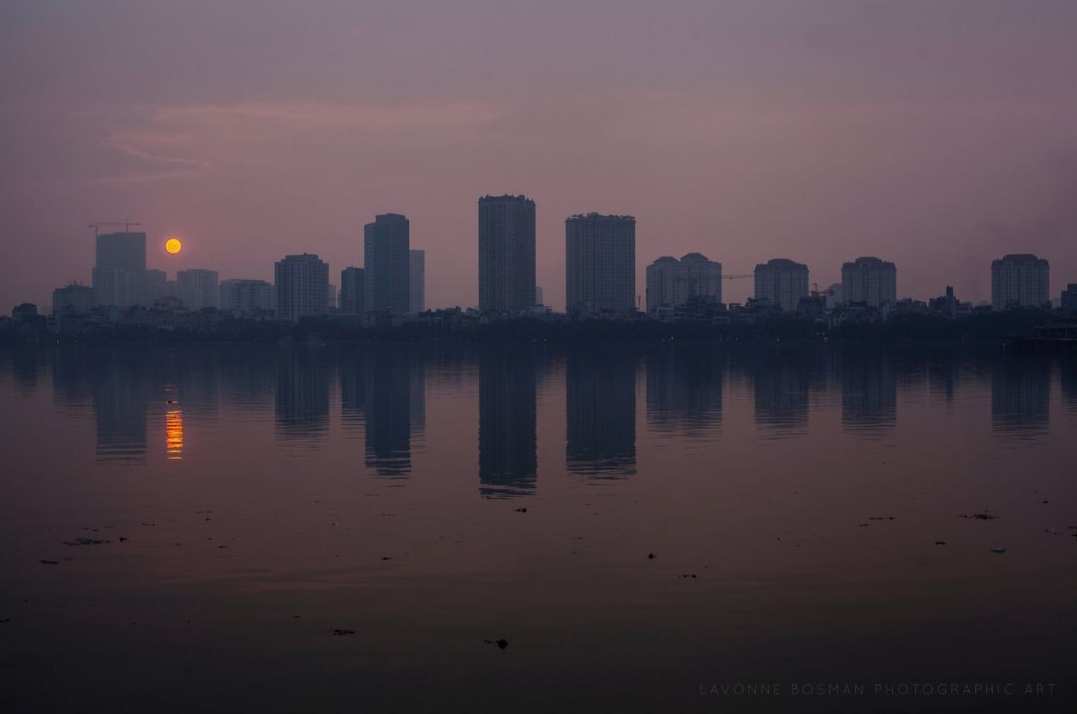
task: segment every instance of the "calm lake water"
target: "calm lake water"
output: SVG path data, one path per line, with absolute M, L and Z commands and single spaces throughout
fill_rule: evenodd
M 585 349 L 521 346 L 276 347 L 262 346 L 63 348 L 0 352 L 0 707 L 6 711 L 590 711 L 1073 710 L 1077 690 L 1077 355 L 1010 354 L 999 348 L 893 348 L 813 345 L 728 348 L 705 344 L 612 345 Z M 998 693 L 954 693 L 950 687 L 997 686 Z

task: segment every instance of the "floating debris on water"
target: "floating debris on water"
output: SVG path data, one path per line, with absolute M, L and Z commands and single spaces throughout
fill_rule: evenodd
M 109 544 L 111 541 L 107 539 L 99 539 L 79 538 L 74 541 L 64 541 L 63 544 L 70 546 L 81 546 L 103 544 Z

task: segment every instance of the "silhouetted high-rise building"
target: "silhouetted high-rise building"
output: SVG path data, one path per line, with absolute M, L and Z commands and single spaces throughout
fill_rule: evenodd
M 217 271 L 202 269 L 190 269 L 177 272 L 176 277 L 181 299 L 186 307 L 191 310 L 198 310 L 203 308 L 219 306 L 219 292 L 218 275 Z
M 123 306 L 133 304 L 139 296 L 146 271 L 146 234 L 142 232 L 124 232 L 118 233 L 100 234 L 96 236 L 96 260 L 92 275 L 92 284 L 97 298 L 101 304 Z
M 842 297 L 846 303 L 863 303 L 870 307 L 878 308 L 888 304 L 893 306 L 896 302 L 896 267 L 893 263 L 874 257 L 861 257 L 852 262 L 844 263 L 842 267 Z
M 992 262 L 992 309 L 997 310 L 1025 307 L 1042 307 L 1050 302 L 1049 291 L 1049 262 L 1031 254 L 1010 254 Z
M 52 311 L 53 315 L 64 314 L 83 314 L 88 312 L 97 302 L 95 291 L 91 287 L 75 284 L 71 284 L 64 287 L 55 289 L 52 298 Z
M 95 267 L 124 270 L 130 272 L 140 272 L 146 270 L 146 234 L 142 232 L 125 232 L 96 235 L 96 260 Z
M 351 315 L 362 315 L 365 311 L 365 272 L 363 268 L 348 267 L 341 271 L 340 304 L 340 312 Z
M 221 309 L 239 315 L 254 316 L 275 310 L 275 303 L 272 285 L 264 280 L 244 279 L 229 279 L 221 282 L 219 292 L 220 296 L 219 303 Z
M 303 317 L 322 315 L 327 312 L 328 277 L 328 265 L 312 254 L 288 255 L 275 264 L 275 284 L 278 318 L 295 321 Z
M 410 293 L 409 304 L 409 313 L 420 313 L 425 311 L 425 250 L 410 250 L 409 259 L 409 289 Z
M 1068 284 L 1067 289 L 1062 292 L 1061 297 L 1060 306 L 1062 310 L 1072 312 L 1077 312 L 1077 284 Z
M 479 307 L 481 311 L 515 314 L 527 311 L 534 305 L 535 281 L 536 206 L 534 201 L 524 196 L 503 195 L 499 196 L 484 196 L 479 199 Z
M 376 216 L 375 221 L 364 226 L 365 311 L 388 312 L 403 314 L 409 311 L 410 294 L 409 285 L 410 263 L 410 228 L 408 219 L 402 215 L 390 213 Z
M 806 265 L 787 259 L 770 259 L 766 264 L 759 264 L 755 267 L 754 276 L 755 285 L 754 296 L 757 300 L 765 299 L 783 311 L 793 311 L 799 308 L 801 299 L 808 297 L 809 270 Z
M 635 219 L 630 216 L 618 216 L 591 213 L 584 215 L 575 215 L 566 219 L 566 307 L 569 312 L 632 312 L 635 308 Z
M 700 253 L 688 253 L 680 260 L 667 256 L 661 257 L 646 268 L 646 288 L 647 312 L 653 315 L 664 309 L 670 309 L 685 305 L 693 298 L 702 299 L 709 302 L 720 303 L 722 298 L 722 265 L 708 259 Z

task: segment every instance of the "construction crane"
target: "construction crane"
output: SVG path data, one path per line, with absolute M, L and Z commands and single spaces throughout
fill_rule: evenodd
M 140 222 L 132 222 L 128 220 L 123 222 L 98 222 L 89 224 L 88 227 L 94 229 L 96 238 L 101 228 L 109 226 L 124 226 L 124 232 L 127 233 L 132 226 L 140 226 Z
M 750 278 L 754 277 L 754 274 L 739 274 L 729 275 L 723 274 L 721 279 L 739 279 Z

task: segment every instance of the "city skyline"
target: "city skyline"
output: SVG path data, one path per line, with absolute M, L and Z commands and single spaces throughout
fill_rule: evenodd
M 208 267 L 225 276 L 270 280 L 275 258 L 304 251 L 316 252 L 336 270 L 356 263 L 354 243 L 364 221 L 390 208 L 409 216 L 416 236 L 428 236 L 428 305 L 478 305 L 473 197 L 492 192 L 526 193 L 538 203 L 536 277 L 554 308 L 562 308 L 565 270 L 559 219 L 582 211 L 631 212 L 638 220 L 636 285 L 644 285 L 646 259 L 700 251 L 738 274 L 776 255 L 807 263 L 820 286 L 840 282 L 840 263 L 858 255 L 883 255 L 901 268 L 901 294 L 932 295 L 948 284 L 973 301 L 990 300 L 990 275 L 982 267 L 1008 252 L 1044 255 L 1064 282 L 1076 272 L 1077 105 L 1069 69 L 1077 64 L 1077 7 L 1068 2 L 895 3 L 865 8 L 859 3 L 679 3 L 678 11 L 598 1 L 573 10 L 518 4 L 504 14 L 489 13 L 470 0 L 453 9 L 412 3 L 266 8 L 237 2 L 233 11 L 206 5 L 179 11 L 157 3 L 71 6 L 52 12 L 39 4 L 11 0 L 0 11 L 6 39 L 0 46 L 0 87 L 4 92 L 0 205 L 6 219 L 0 250 L 0 303 L 47 302 L 49 291 L 75 278 L 87 284 L 94 243 L 87 222 L 132 217 L 155 238 L 148 259 L 159 268 L 166 257 L 155 240 L 175 233 L 184 240 L 184 252 L 167 260 L 168 270 Z M 92 27 L 139 28 L 104 52 L 84 51 L 81 38 Z M 585 28 L 599 24 L 623 40 L 599 52 Z M 497 63 L 488 63 L 482 37 L 505 43 Z M 744 301 L 752 286 L 726 283 L 727 301 Z M 406 48 L 383 27 L 407 29 Z M 240 16 L 251 32 L 231 32 Z
M 918 296 L 898 291 L 896 264 L 871 256 L 860 256 L 841 265 L 841 281 L 824 289 L 810 274 L 810 267 L 785 258 L 774 258 L 755 266 L 754 274 L 723 274 L 720 262 L 712 263 L 698 252 L 687 253 L 680 261 L 664 255 L 643 266 L 647 278 L 640 287 L 633 281 L 640 267 L 635 255 L 635 217 L 590 213 L 565 218 L 567 313 L 613 313 L 634 311 L 656 314 L 658 303 L 670 309 L 686 305 L 693 296 L 723 305 L 721 281 L 754 277 L 754 290 L 745 300 L 762 300 L 785 312 L 796 311 L 812 295 L 826 296 L 827 306 L 862 303 L 874 310 L 906 301 L 923 302 L 940 294 Z M 151 305 L 161 297 L 176 298 L 187 309 L 220 308 L 228 301 L 223 290 L 226 284 L 266 282 L 256 279 L 231 277 L 219 280 L 218 271 L 205 268 L 178 269 L 170 281 L 167 271 L 150 267 L 146 260 L 146 232 L 125 232 L 95 235 L 96 258 L 90 287 L 76 280 L 52 289 L 53 302 L 61 293 L 64 306 L 72 304 L 68 289 L 92 287 L 94 304 L 119 306 Z M 307 312 L 302 314 L 386 312 L 402 315 L 449 307 L 473 306 L 425 305 L 425 250 L 409 249 L 409 219 L 401 214 L 387 213 L 364 226 L 364 268 L 346 267 L 340 273 L 340 303 L 337 299 L 338 286 L 325 280 L 328 297 L 323 313 Z M 478 310 L 514 316 L 539 306 L 539 289 L 530 278 L 536 208 L 533 200 L 521 195 L 483 196 L 479 198 L 478 247 L 481 269 L 481 282 L 487 280 L 491 297 L 511 287 L 515 306 L 509 309 L 493 302 Z M 991 299 L 967 303 L 995 308 L 1060 306 L 1072 284 L 1062 280 L 1056 294 L 1050 289 L 1050 260 L 1023 252 L 994 259 L 990 265 Z M 708 278 L 716 288 L 662 288 L 671 292 L 656 303 L 652 291 L 674 278 L 654 272 L 672 266 L 685 269 L 699 260 L 713 266 L 714 274 Z M 999 269 L 1017 262 L 1035 264 L 1035 284 L 1022 290 L 1019 282 L 1001 287 Z M 360 279 L 364 294 L 355 302 L 345 284 Z M 37 305 L 44 312 L 57 312 L 53 303 L 16 302 L 16 306 Z M 281 261 L 276 261 L 271 291 L 278 294 Z M 515 229 L 508 218 L 521 208 L 523 222 Z M 527 249 L 516 258 L 506 246 L 524 245 Z M 376 284 L 382 283 L 380 302 L 371 298 Z M 177 239 L 173 236 L 161 240 L 162 249 Z M 518 272 L 527 280 L 506 279 Z M 592 295 L 597 289 L 603 296 L 596 302 Z M 247 309 L 253 306 L 249 297 L 242 301 Z M 945 293 L 952 295 L 954 286 L 947 284 Z M 301 254 L 320 261 L 318 254 Z M 369 261 L 381 267 L 365 268 Z M 285 262 L 300 256 L 288 255 Z

